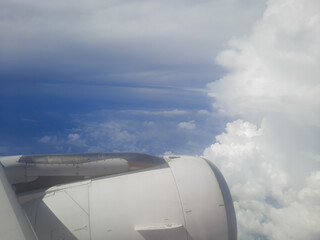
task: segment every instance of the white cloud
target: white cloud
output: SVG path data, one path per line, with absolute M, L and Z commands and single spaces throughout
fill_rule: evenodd
M 320 235 L 320 193 L 319 189 L 320 181 L 320 170 L 310 171 L 306 178 L 301 178 L 298 176 L 293 176 L 284 168 L 282 168 L 278 161 L 283 161 L 286 156 L 282 156 L 285 152 L 270 152 L 270 149 L 274 148 L 272 139 L 267 140 L 262 129 L 248 122 L 238 120 L 229 124 L 226 128 L 226 132 L 217 136 L 217 141 L 204 151 L 204 156 L 217 164 L 227 179 L 234 200 L 236 211 L 239 230 L 239 239 L 272 239 L 276 240 L 297 239 L 318 239 Z M 295 185 L 294 177 L 298 177 L 301 185 Z
M 198 110 L 198 112 L 197 113 L 201 115 L 210 115 L 210 112 L 207 110 Z
M 71 133 L 68 135 L 68 139 L 67 143 L 71 145 L 77 146 L 78 147 L 82 147 L 86 146 L 86 142 L 83 138 L 82 140 L 80 136 L 78 133 Z
M 39 139 L 39 142 L 44 144 L 59 145 L 64 143 L 64 140 L 60 139 L 56 136 L 50 136 L 46 135 Z
M 234 39 L 229 43 L 229 47 L 218 56 L 217 61 L 230 72 L 224 77 L 208 85 L 211 96 L 215 98 L 214 107 L 223 114 L 242 119 L 227 124 L 225 133 L 216 136 L 216 142 L 204 151 L 204 156 L 215 162 L 225 175 L 234 198 L 239 228 L 239 239 L 270 239 L 274 240 L 301 239 L 320 239 L 320 228 L 319 181 L 320 167 L 318 159 L 319 154 L 320 118 L 320 16 L 319 18 L 320 2 L 315 0 L 306 1 L 294 0 L 269 0 L 267 4 L 267 8 L 262 19 L 255 24 L 252 34 L 242 39 Z
M 85 124 L 82 130 L 83 134 L 86 135 L 87 142 L 91 142 L 88 151 L 91 152 L 105 152 L 110 149 L 114 151 L 144 151 L 137 148 L 137 133 L 133 131 L 130 127 L 130 123 L 123 122 L 117 122 L 111 121 L 109 122 L 91 122 Z M 94 145 L 91 144 L 94 143 Z
M 68 137 L 70 142 L 72 142 L 76 141 L 80 139 L 80 135 L 76 133 L 74 134 L 69 134 Z
M 43 136 L 39 141 L 39 142 L 44 143 L 48 143 L 51 139 L 51 137 L 49 136 Z
M 40 143 L 48 145 L 54 145 L 56 150 L 60 151 L 63 151 L 64 147 L 69 146 L 70 151 L 72 150 L 71 146 L 78 147 L 86 147 L 87 145 L 85 139 L 82 139 L 80 135 L 77 133 L 71 133 L 66 136 L 59 136 L 59 137 L 55 135 L 52 136 L 46 135 L 40 138 L 39 141 Z
M 210 96 L 215 97 L 215 107 L 231 115 L 245 115 L 255 121 L 255 117 L 260 117 L 268 115 L 282 115 L 295 121 L 319 126 L 320 120 L 320 85 L 319 80 L 320 70 L 319 66 L 320 58 L 320 45 L 318 44 L 320 39 L 319 14 L 320 2 L 315 0 L 306 1 L 292 0 L 283 0 L 281 1 L 268 1 L 268 7 L 262 20 L 257 23 L 251 36 L 243 39 L 232 40 L 229 44 L 230 48 L 222 52 L 217 59 L 218 63 L 230 69 L 230 73 L 220 80 L 209 84 Z
M 182 122 L 178 123 L 178 127 L 184 129 L 190 130 L 194 130 L 196 127 L 196 123 L 195 125 L 194 121 L 190 121 L 188 122 Z
M 155 127 L 156 125 L 157 124 L 153 121 L 147 121 L 143 122 L 143 125 L 147 127 Z

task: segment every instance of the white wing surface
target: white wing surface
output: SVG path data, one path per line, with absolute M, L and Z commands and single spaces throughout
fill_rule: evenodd
M 30 223 L 17 199 L 16 195 L 13 191 L 11 184 L 9 183 L 3 168 L 2 164 L 0 164 L 0 201 L 1 205 L 0 212 L 0 233 L 1 239 L 12 240 L 37 240 L 37 238 L 30 224 Z

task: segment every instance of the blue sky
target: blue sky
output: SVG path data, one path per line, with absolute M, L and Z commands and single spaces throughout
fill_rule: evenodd
M 0 49 L 0 76 L 1 82 L 0 99 L 0 155 L 100 151 L 104 152 L 121 151 L 142 151 L 154 154 L 161 154 L 168 152 L 190 154 L 201 154 L 204 148 L 213 141 L 214 135 L 224 128 L 224 120 L 217 116 L 212 108 L 212 99 L 208 97 L 206 84 L 222 77 L 227 70 L 215 63 L 215 56 L 230 38 L 247 33 L 254 22 L 262 13 L 264 6 L 263 0 L 257 2 L 247 1 L 241 2 L 207 1 L 191 2 L 169 1 L 157 2 L 135 1 L 66 1 L 62 3 L 56 3 L 33 1 L 2 1 Z M 104 135 L 98 139 L 90 135 L 87 129 L 87 125 L 116 123 L 119 133 L 127 133 L 128 139 L 113 141 L 116 137 L 106 130 Z M 76 134 L 83 144 L 76 144 L 69 141 L 68 134 Z M 44 137 L 57 140 L 44 141 Z M 184 114 L 175 114 L 176 109 Z M 184 123 L 189 123 L 189 129 Z

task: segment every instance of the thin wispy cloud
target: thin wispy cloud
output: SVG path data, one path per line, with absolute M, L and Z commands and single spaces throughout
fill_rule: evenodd
M 185 122 L 180 122 L 178 125 L 179 128 L 189 130 L 194 130 L 196 127 L 196 125 L 194 121 L 192 120 L 193 121 Z
M 40 143 L 47 144 L 56 145 L 60 145 L 64 144 L 64 140 L 60 139 L 56 136 L 50 136 L 46 135 L 42 137 L 39 140 Z
M 190 112 L 185 110 L 174 109 L 174 110 L 155 111 L 141 110 L 123 110 L 119 112 L 126 113 L 134 114 L 151 115 L 168 116 L 182 115 L 186 115 L 191 113 Z

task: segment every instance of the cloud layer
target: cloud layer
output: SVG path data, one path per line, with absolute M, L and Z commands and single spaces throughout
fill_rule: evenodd
M 153 2 L 141 0 L 129 1 L 125 0 L 113 1 L 78 1 L 68 0 L 61 3 L 51 3 L 34 0 L 28 1 L 15 0 L 3 2 L 1 10 L 0 29 L 2 33 L 0 37 L 0 71 L 7 77 L 16 78 L 22 75 L 31 75 L 27 82 L 37 82 L 41 81 L 52 82 L 80 82 L 118 83 L 122 82 L 169 84 L 180 83 L 184 86 L 192 86 L 195 78 L 204 85 L 213 72 L 212 57 L 229 37 L 241 35 L 246 31 L 248 26 L 261 14 L 263 7 L 263 1 L 189 1 L 167 1 Z M 37 74 L 30 74 L 35 73 L 33 69 L 37 69 Z
M 314 240 L 320 238 L 320 163 L 319 159 L 320 127 L 320 46 L 320 1 L 270 0 L 267 4 L 267 8 L 262 19 L 254 26 L 252 34 L 241 39 L 234 39 L 229 43 L 229 47 L 218 56 L 217 61 L 230 72 L 224 77 L 208 85 L 210 89 L 210 96 L 215 98 L 214 106 L 222 114 L 239 120 L 228 123 L 224 132 L 216 137 L 216 142 L 204 151 L 204 156 L 215 162 L 221 169 L 228 180 L 235 203 L 239 227 L 239 239 L 272 239 L 276 240 L 297 239 L 309 239 Z

